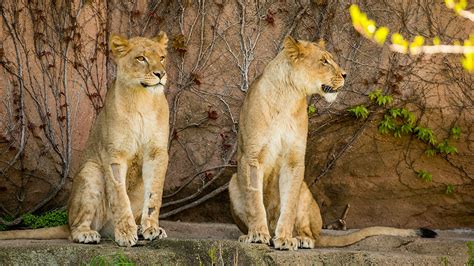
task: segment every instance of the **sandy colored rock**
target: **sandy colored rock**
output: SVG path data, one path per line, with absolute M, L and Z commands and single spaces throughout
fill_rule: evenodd
M 97 245 L 88 245 L 71 243 L 66 240 L 26 240 L 0 241 L 0 265 L 28 265 L 35 264 L 44 265 L 85 264 L 103 260 L 110 261 L 124 256 L 138 265 L 151 264 L 194 265 L 202 264 L 208 265 L 316 265 L 324 264 L 335 265 L 439 265 L 446 262 L 450 265 L 462 265 L 468 260 L 466 242 L 474 240 L 474 230 L 438 230 L 439 237 L 435 239 L 406 238 L 381 236 L 371 237 L 351 246 L 343 248 L 321 248 L 309 250 L 287 251 L 277 251 L 265 245 L 259 244 L 245 244 L 234 241 L 240 233 L 235 225 L 227 224 L 201 224 L 170 222 L 163 222 L 162 226 L 168 231 L 169 238 L 148 243 L 141 241 L 137 247 L 127 248 L 119 247 L 109 240 L 105 240 Z M 324 230 L 325 234 L 341 234 L 346 232 Z

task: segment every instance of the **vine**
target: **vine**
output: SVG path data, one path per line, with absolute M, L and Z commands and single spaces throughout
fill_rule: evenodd
M 386 109 L 384 114 L 378 125 L 378 132 L 383 135 L 390 134 L 397 138 L 404 136 L 410 136 L 415 138 L 426 145 L 425 153 L 428 157 L 439 155 L 452 155 L 458 153 L 457 148 L 450 143 L 448 139 L 459 139 L 461 135 L 461 128 L 457 126 L 451 128 L 449 137 L 439 142 L 438 141 L 435 134 L 432 129 L 424 126 L 419 123 L 416 123 L 417 119 L 415 115 L 407 109 L 402 107 L 391 107 Z M 381 89 L 377 89 L 367 95 L 370 101 L 380 107 L 385 107 L 393 102 L 393 96 L 384 94 Z M 358 119 L 367 119 L 370 113 L 369 109 L 365 105 L 361 104 L 347 109 L 350 115 Z M 420 169 L 414 171 L 420 179 L 430 183 L 433 179 L 432 174 L 426 170 Z M 445 193 L 451 195 L 454 191 L 454 186 L 448 183 Z

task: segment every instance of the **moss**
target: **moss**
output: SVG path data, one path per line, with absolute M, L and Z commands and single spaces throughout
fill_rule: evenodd
M 99 266 L 112 265 L 133 266 L 136 265 L 135 263 L 122 252 L 118 252 L 110 255 L 98 255 L 92 258 L 92 260 L 87 264 L 85 265 L 95 265 Z

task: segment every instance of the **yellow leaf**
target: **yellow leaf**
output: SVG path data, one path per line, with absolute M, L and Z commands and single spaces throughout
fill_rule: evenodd
M 453 8 L 455 4 L 455 1 L 453 0 L 445 0 L 445 3 L 448 8 Z
M 392 38 L 392 43 L 395 44 L 401 45 L 403 43 L 404 39 L 402 35 L 398 33 L 394 33 L 393 35 L 392 33 L 391 40 Z
M 471 56 L 466 56 L 461 59 L 462 65 L 467 71 L 472 72 L 474 71 L 474 58 Z
M 424 41 L 424 37 L 420 36 L 416 36 L 411 44 L 414 48 L 415 47 L 423 46 L 425 39 Z
M 368 20 L 365 28 L 366 30 L 366 34 L 370 39 L 373 35 L 373 34 L 376 30 L 376 25 L 374 21 L 372 20 Z
M 360 18 L 360 10 L 358 6 L 354 4 L 352 4 L 349 9 L 349 10 L 352 20 L 353 25 L 358 24 L 359 24 Z
M 454 10 L 457 12 L 460 12 L 461 10 L 465 10 L 467 6 L 467 0 L 460 0 L 459 2 L 455 4 Z
M 433 38 L 433 45 L 440 45 L 440 38 L 437 36 Z
M 386 27 L 381 27 L 375 32 L 374 36 L 374 40 L 381 45 L 383 45 L 389 33 L 389 29 Z

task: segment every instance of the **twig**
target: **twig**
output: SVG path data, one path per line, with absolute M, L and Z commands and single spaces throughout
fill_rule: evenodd
M 206 201 L 218 195 L 224 191 L 227 190 L 229 183 L 227 183 L 222 186 L 218 188 L 206 195 L 202 197 L 197 200 L 173 210 L 162 214 L 160 215 L 160 219 L 164 219 L 179 213 L 190 208 L 197 206 Z

